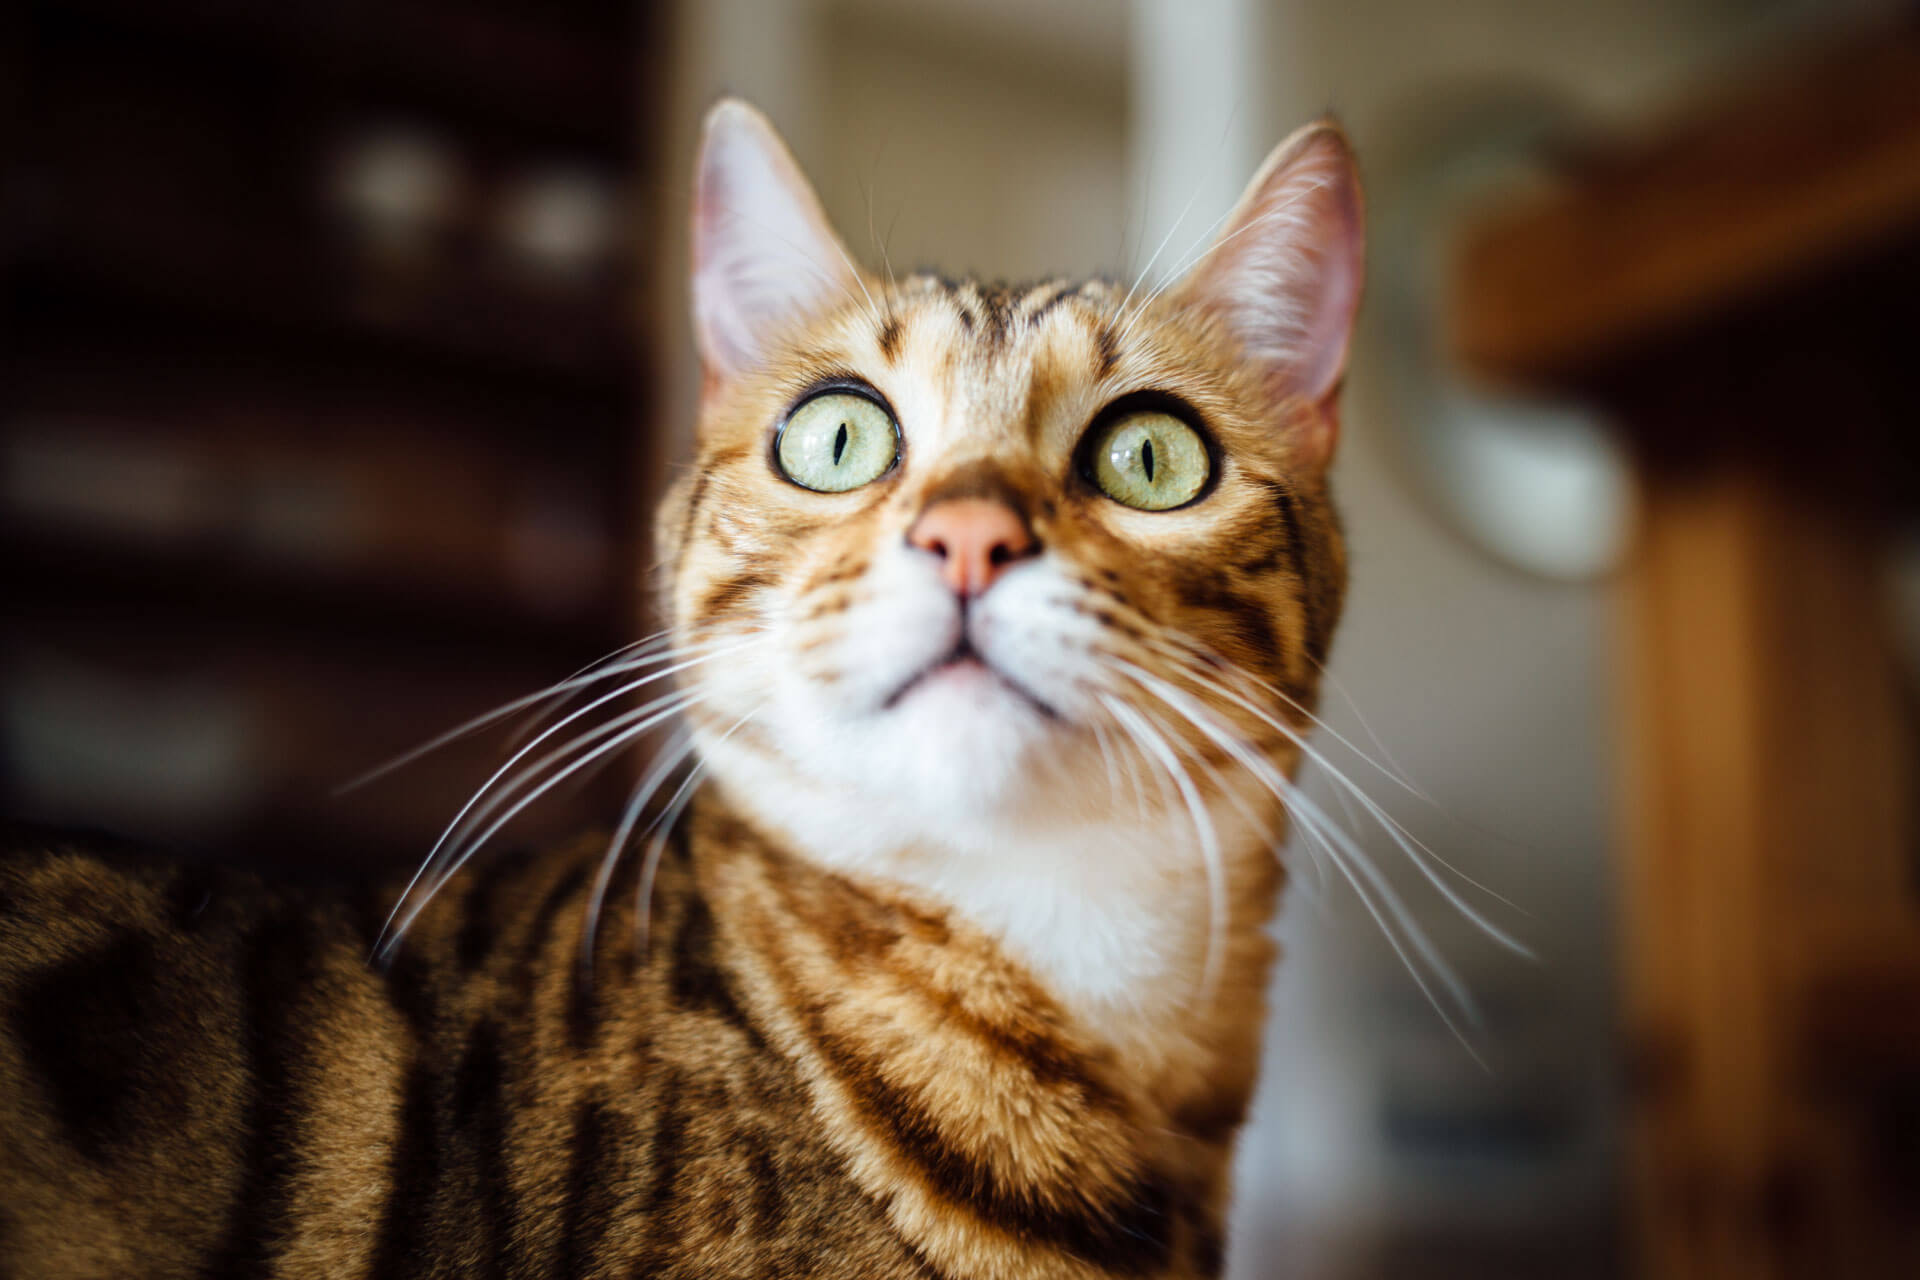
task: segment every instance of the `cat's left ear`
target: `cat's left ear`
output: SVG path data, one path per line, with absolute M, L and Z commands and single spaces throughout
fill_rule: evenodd
M 1302 401 L 1312 411 L 1304 443 L 1316 463 L 1330 459 L 1338 430 L 1337 398 L 1344 372 L 1363 275 L 1363 202 L 1351 147 L 1338 125 L 1326 120 L 1302 128 L 1275 148 L 1256 174 L 1213 245 L 1177 287 L 1174 297 L 1184 304 L 1217 315 L 1263 373 L 1274 400 Z
M 697 166 L 692 233 L 693 308 L 700 351 L 710 378 L 729 379 L 763 366 L 779 339 L 799 322 L 847 300 L 865 297 L 865 284 L 788 149 L 763 115 L 744 101 L 723 98 L 707 115 Z

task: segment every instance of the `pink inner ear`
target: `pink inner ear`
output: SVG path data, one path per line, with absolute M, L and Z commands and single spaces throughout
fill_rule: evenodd
M 1319 124 L 1284 142 L 1255 178 L 1213 250 L 1197 266 L 1183 292 L 1186 301 L 1219 314 L 1253 359 L 1266 363 L 1276 393 L 1325 407 L 1342 377 L 1361 288 L 1363 231 L 1360 192 L 1351 154 L 1343 137 L 1333 127 Z
M 1303 339 L 1303 357 L 1296 373 L 1300 394 L 1318 404 L 1336 392 L 1345 369 L 1351 334 L 1361 295 L 1362 259 L 1362 234 L 1357 184 L 1350 169 L 1326 203 L 1329 207 L 1320 222 L 1323 247 L 1318 256 L 1317 304 L 1313 307 Z
M 739 101 L 722 101 L 709 115 L 698 166 L 693 214 L 693 295 L 697 332 L 710 373 L 730 378 L 764 364 L 773 342 L 792 324 L 860 292 L 861 282 L 843 246 L 827 224 L 814 193 L 776 133 L 760 114 Z

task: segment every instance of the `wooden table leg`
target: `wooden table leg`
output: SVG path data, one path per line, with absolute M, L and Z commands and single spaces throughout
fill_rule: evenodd
M 1882 611 L 1878 531 L 1757 462 L 1642 468 L 1642 538 L 1622 590 L 1624 885 L 1627 1014 L 1637 1087 L 1634 1196 L 1644 1274 L 1665 1278 L 1835 1276 L 1833 1262 L 1851 1251 L 1819 1185 L 1833 1163 L 1814 1154 L 1822 1128 L 1803 1091 L 1805 1001 L 1851 935 L 1882 934 L 1897 952 L 1914 925 L 1911 726 Z

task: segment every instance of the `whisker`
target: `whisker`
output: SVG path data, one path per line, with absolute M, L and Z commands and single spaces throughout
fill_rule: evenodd
M 1244 682 L 1260 693 L 1277 699 L 1305 719 L 1318 731 L 1327 735 L 1354 753 L 1356 757 L 1402 789 L 1430 804 L 1436 803 L 1395 768 L 1390 768 L 1371 757 L 1337 729 L 1285 691 L 1252 673 L 1213 649 L 1177 632 L 1158 627 L 1159 635 L 1142 637 L 1165 656 L 1193 670 L 1191 663 L 1195 658 L 1206 667 L 1220 671 Z M 1142 615 L 1138 621 L 1149 626 L 1154 625 Z
M 1223 862 L 1212 820 L 1190 778 L 1162 737 L 1134 710 L 1116 698 L 1099 694 L 1099 699 L 1111 715 L 1130 731 L 1141 746 L 1156 756 L 1182 795 L 1190 816 L 1207 870 L 1210 926 L 1203 968 L 1201 991 L 1204 999 L 1210 999 L 1217 987 L 1221 962 L 1219 940 L 1227 925 L 1228 913 Z
M 379 936 L 383 941 L 396 916 L 420 882 L 435 866 L 444 848 L 457 847 L 470 812 L 481 806 L 467 830 L 483 821 L 516 789 L 512 782 L 498 795 L 482 804 L 499 781 L 542 742 L 572 723 L 603 705 L 693 666 L 735 653 L 762 642 L 758 637 L 685 659 L 626 684 L 566 716 L 519 749 L 480 786 L 455 815 L 404 888 Z M 585 733 L 526 769 L 525 774 L 535 776 L 550 764 L 578 747 L 609 733 L 613 733 L 650 713 L 654 708 L 681 695 L 670 694 Z
M 654 662 L 672 660 L 673 654 L 651 654 L 641 658 L 629 659 L 634 665 L 618 664 L 595 670 L 600 664 L 592 664 L 582 673 L 511 701 L 467 721 L 335 788 L 332 793 L 335 797 L 348 794 L 396 771 L 451 743 L 556 696 L 609 679 Z
M 610 840 L 592 889 L 582 942 L 581 961 L 583 976 L 590 980 L 600 918 L 615 866 L 647 804 L 666 780 L 694 751 L 691 732 L 682 728 L 631 793 L 620 823 Z
M 1409 771 L 1397 761 L 1362 712 L 1359 703 L 1348 690 L 1344 682 L 1324 664 L 1317 664 L 1322 682 L 1330 685 L 1343 700 L 1380 756 L 1393 769 L 1381 771 L 1428 804 L 1438 807 L 1438 803 L 1423 789 L 1413 782 Z M 1362 759 L 1366 758 L 1364 754 L 1347 743 Z
M 889 288 L 897 287 L 886 241 L 878 236 L 875 223 L 874 200 L 881 164 L 890 136 L 890 130 L 883 133 L 873 160 L 873 183 L 861 183 L 865 193 L 869 239 L 881 254 Z
M 1124 318 L 1129 303 L 1140 283 L 1149 277 L 1161 254 L 1185 220 L 1201 192 L 1205 183 L 1196 183 L 1183 207 L 1147 262 L 1136 275 L 1135 282 L 1128 292 L 1116 314 Z M 1242 104 L 1237 101 L 1229 113 L 1216 144 L 1215 151 L 1208 163 L 1205 180 L 1210 180 L 1220 163 Z M 1120 338 L 1122 342 L 1140 313 L 1136 311 L 1134 318 L 1126 320 Z M 1167 286 L 1163 284 L 1151 291 L 1150 297 L 1156 297 Z
M 696 760 L 694 767 L 676 791 L 661 815 L 654 820 L 649 829 L 653 834 L 649 842 L 636 893 L 636 947 L 643 958 L 649 954 L 651 939 L 651 897 L 659 863 L 664 855 L 666 843 L 691 799 L 697 784 L 709 770 L 705 760 Z M 762 711 L 767 703 L 763 701 L 738 719 L 714 741 L 714 746 L 721 745 Z
M 1464 917 L 1476 925 L 1492 940 L 1525 959 L 1537 959 L 1535 951 L 1490 921 L 1432 869 L 1429 859 L 1501 903 L 1524 915 L 1524 910 L 1445 859 L 1408 830 L 1297 731 L 1248 700 L 1207 677 L 1202 671 L 1190 668 L 1182 673 L 1195 682 L 1210 688 L 1284 735 L 1333 780 L 1345 787 L 1424 876 Z
M 1485 1071 L 1488 1065 L 1463 1031 L 1455 1022 L 1430 987 L 1375 903 L 1344 860 L 1334 856 L 1332 864 L 1346 880 L 1385 938 L 1436 1014 L 1467 1053 Z M 1310 822 L 1303 809 L 1289 809 L 1304 825 Z M 1417 941 L 1425 936 L 1415 930 L 1410 936 Z M 1472 1017 L 1472 1006 L 1469 1002 L 1466 1007 Z M 1449 971 L 1442 968 L 1439 972 L 1444 977 Z
M 646 658 L 669 644 L 671 637 L 671 630 L 664 630 L 623 648 L 581 668 L 567 677 L 563 684 L 607 667 L 615 661 Z M 530 714 L 522 725 L 514 730 L 503 745 L 504 750 L 514 750 L 525 741 L 527 737 L 541 728 L 559 711 L 577 690 L 569 689 L 553 695 L 551 699 L 556 705 Z
M 1471 886 L 1527 918 L 1533 918 L 1529 912 L 1437 853 L 1390 814 L 1316 748 L 1294 727 L 1276 719 L 1262 707 L 1211 679 L 1210 670 L 1235 678 L 1259 692 L 1280 699 L 1402 789 L 1430 804 L 1435 803 L 1411 783 L 1373 760 L 1340 733 L 1280 689 L 1254 675 L 1222 655 L 1180 634 L 1162 629 L 1159 638 L 1144 633 L 1141 640 L 1175 665 L 1183 677 L 1226 697 L 1287 738 L 1327 774 L 1348 789 L 1422 870 L 1431 878 L 1420 855 L 1426 856 Z M 1526 958 L 1536 958 L 1530 949 L 1495 930 L 1492 936 Z M 1441 892 L 1454 902 L 1449 886 L 1437 885 Z M 1471 909 L 1458 902 L 1454 904 L 1472 917 Z M 1140 619 L 1151 628 L 1150 619 Z
M 1212 254 L 1243 235 L 1272 220 L 1295 217 L 1293 206 L 1330 183 L 1323 181 L 1311 185 L 1283 204 L 1262 214 L 1227 236 L 1214 242 L 1169 273 L 1168 278 L 1144 298 L 1135 312 L 1134 321 L 1129 321 L 1127 331 L 1131 331 L 1134 322 L 1174 283 L 1185 278 L 1186 274 Z M 1214 223 L 1215 228 L 1235 211 L 1231 209 Z M 1212 232 L 1212 228 L 1200 239 L 1205 240 Z
M 492 789 L 501 776 L 514 766 L 518 758 L 539 745 L 536 739 L 492 776 L 466 803 L 428 855 L 430 861 L 443 845 L 458 847 L 470 832 L 495 812 L 518 790 L 553 765 L 592 743 L 606 737 L 628 733 L 636 722 L 647 718 L 664 709 L 677 710 L 693 701 L 694 691 L 673 689 L 579 733 L 522 769 L 495 793 Z M 563 724 L 554 726 L 552 732 L 562 728 Z
M 1122 338 L 1133 325 L 1127 315 L 1128 307 L 1140 286 L 1148 277 L 1166 246 L 1177 232 L 1200 194 L 1200 189 L 1197 185 L 1164 235 L 1146 264 L 1136 274 L 1134 282 L 1116 310 L 1116 317 L 1123 321 Z
M 414 887 L 430 869 L 425 864 L 415 875 L 376 940 L 374 956 L 382 961 L 388 959 L 411 925 L 435 896 L 454 878 L 473 854 L 525 809 L 565 779 L 613 751 L 629 746 L 645 731 L 705 697 L 697 692 L 671 694 L 598 728 L 542 759 L 543 765 L 576 750 L 581 743 L 612 734 L 610 739 L 554 773 L 519 799 L 477 837 L 463 840 L 444 860 L 448 866 L 419 897 L 418 901 L 400 916 Z M 505 801 L 504 795 L 494 797 L 471 824 L 476 826 Z
M 1305 843 L 1298 845 L 1307 860 L 1312 872 L 1312 891 L 1307 895 L 1317 913 L 1324 918 L 1327 911 L 1328 865 L 1335 855 L 1327 846 L 1326 841 L 1310 827 L 1294 822 L 1289 822 L 1289 840 L 1279 853 L 1291 870 L 1294 860 L 1285 857 L 1285 848 L 1295 847 L 1292 837 L 1296 836 Z
M 1168 273 L 1167 279 L 1155 286 L 1141 300 L 1139 305 L 1130 316 L 1125 319 L 1117 341 L 1123 343 L 1133 330 L 1148 308 L 1174 284 L 1182 279 L 1184 271 L 1177 267 Z M 1235 210 L 1231 207 L 1218 216 L 1183 253 L 1183 257 L 1199 244 L 1207 241 Z
M 1109 797 L 1117 801 L 1121 793 L 1118 772 L 1106 726 L 1096 720 L 1090 726 L 1101 756 L 1107 783 Z
M 1269 761 L 1215 723 L 1213 717 L 1181 691 L 1125 660 L 1111 659 L 1108 663 L 1175 710 L 1264 784 L 1298 821 L 1315 825 L 1364 872 L 1399 927 L 1444 984 L 1470 1022 L 1477 1026 L 1480 1017 L 1468 991 L 1415 922 L 1391 885 L 1347 833 L 1340 830 Z M 1347 861 L 1336 857 L 1333 863 L 1353 885 L 1424 992 L 1433 997 L 1420 973 L 1408 962 L 1397 941 L 1358 884 Z M 1451 1020 L 1436 1001 L 1436 1011 L 1451 1025 Z
M 1242 236 L 1270 221 L 1295 218 L 1294 206 L 1332 185 L 1332 181 L 1323 179 L 1306 186 L 1284 203 L 1266 211 L 1232 233 L 1209 245 L 1189 261 L 1180 265 L 1178 273 L 1183 274 Z

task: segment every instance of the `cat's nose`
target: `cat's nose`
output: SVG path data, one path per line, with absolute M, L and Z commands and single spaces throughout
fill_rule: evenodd
M 985 592 L 1012 564 L 1038 553 L 1039 548 L 1025 520 L 1007 504 L 987 498 L 967 497 L 938 501 L 924 509 L 907 533 L 907 543 L 940 558 L 942 577 L 957 595 L 968 598 Z

